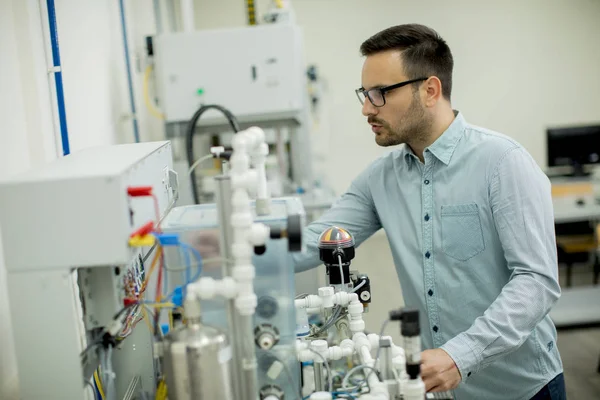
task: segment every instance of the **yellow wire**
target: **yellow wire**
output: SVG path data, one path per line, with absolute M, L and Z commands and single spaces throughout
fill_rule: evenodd
M 165 119 L 164 114 L 159 111 L 152 102 L 150 98 L 149 91 L 149 85 L 150 75 L 153 69 L 152 63 L 146 67 L 144 74 L 143 81 L 143 95 L 145 104 L 149 112 L 155 117 L 159 119 Z
M 167 399 L 168 389 L 164 380 L 161 380 L 158 385 L 155 396 L 155 400 L 165 400 Z
M 144 319 L 149 330 L 152 336 L 154 336 L 154 331 L 152 325 L 152 324 L 148 315 L 148 312 L 146 311 L 146 307 L 142 307 L 142 309 L 143 319 Z
M 158 247 L 155 252 L 155 256 L 154 257 L 147 275 L 142 285 L 142 287 L 140 291 L 140 297 L 144 292 L 151 276 L 159 260 L 162 253 L 162 247 Z
M 106 399 L 105 398 L 105 396 L 101 382 L 98 375 L 98 371 L 96 370 L 94 373 L 94 379 L 99 392 L 102 400 Z
M 156 308 L 171 308 L 175 307 L 175 304 L 171 303 L 144 303 L 145 306 Z

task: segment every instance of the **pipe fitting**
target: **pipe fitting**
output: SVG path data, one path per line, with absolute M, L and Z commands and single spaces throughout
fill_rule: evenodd
M 235 305 L 241 315 L 249 316 L 254 314 L 256 308 L 257 302 L 257 296 L 253 293 L 246 294 L 239 295 L 235 300 Z
M 327 341 L 323 340 L 313 340 L 310 345 L 311 349 L 321 355 L 323 357 L 316 357 L 314 358 L 314 362 L 318 362 L 323 363 L 323 359 L 327 361 L 328 351 L 328 346 Z
M 308 310 L 317 309 L 319 313 L 322 306 L 322 299 L 315 295 L 309 295 L 303 298 L 295 300 L 295 308 L 307 308 L 307 311 L 309 314 L 312 313 Z
M 249 241 L 255 246 L 259 246 L 264 245 L 269 237 L 270 233 L 269 227 L 264 224 L 260 223 L 253 223 L 250 230 L 249 235 Z
M 371 344 L 369 340 L 366 335 L 362 332 L 358 332 L 354 334 L 352 339 L 354 343 L 356 352 L 357 351 L 358 353 L 362 347 L 366 347 L 370 352 L 371 348 Z
M 240 189 L 248 190 L 252 190 L 257 187 L 258 181 L 258 175 L 256 171 L 252 169 L 248 169 L 242 173 L 231 173 L 231 182 L 232 186 L 235 190 Z
M 356 302 L 359 300 L 358 296 L 359 295 L 355 293 L 341 292 L 337 292 L 334 296 L 334 300 L 335 304 L 342 306 L 345 306 L 352 302 Z
M 318 289 L 318 295 L 320 299 L 321 297 L 322 303 L 322 308 L 333 308 L 334 304 L 334 288 L 330 286 L 326 286 L 328 287 L 322 287 Z

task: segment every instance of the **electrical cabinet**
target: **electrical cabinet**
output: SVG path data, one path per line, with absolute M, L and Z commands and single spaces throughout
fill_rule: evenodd
M 85 383 L 98 364 L 93 352 L 88 352 L 91 358 L 79 356 L 87 344 L 90 332 L 106 325 L 123 305 L 123 299 L 144 271 L 140 250 L 149 250 L 129 247 L 129 236 L 138 228 L 166 213 L 176 196 L 177 180 L 172 171 L 172 150 L 169 142 L 156 142 L 97 147 L 82 150 L 0 183 L 0 223 L 7 276 L 7 282 L 17 361 L 21 399 L 85 399 L 89 389 Z M 151 334 L 143 324 L 135 328 L 140 316 L 133 311 L 127 315 L 126 326 L 119 336 L 124 339 L 112 356 L 113 369 L 117 375 L 116 390 L 119 399 L 129 399 L 143 390 L 152 393 L 155 382 Z M 129 197 L 127 188 L 132 186 L 150 186 L 156 200 L 146 197 Z
M 167 123 L 188 121 L 202 104 L 216 104 L 224 106 L 240 119 L 259 121 L 292 118 L 306 107 L 307 92 L 304 55 L 301 28 L 290 24 L 272 24 L 237 28 L 161 34 L 154 39 L 157 90 L 160 104 Z M 207 119 L 222 116 L 211 110 L 206 113 Z

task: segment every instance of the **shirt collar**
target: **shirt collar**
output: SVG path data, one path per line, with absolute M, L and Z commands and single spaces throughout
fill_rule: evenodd
M 430 151 L 433 155 L 446 165 L 449 165 L 451 159 L 455 149 L 463 133 L 466 126 L 466 122 L 461 112 L 454 110 L 455 118 L 451 124 L 435 142 L 425 149 Z M 415 160 L 419 160 L 407 144 L 402 149 L 403 157 L 409 165 Z

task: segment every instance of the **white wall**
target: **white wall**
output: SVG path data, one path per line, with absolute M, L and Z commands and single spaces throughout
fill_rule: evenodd
M 377 0 L 292 0 L 298 22 L 304 29 L 308 62 L 317 64 L 329 87 L 331 138 L 323 138 L 334 146 L 346 145 L 347 151 L 332 151 L 326 172 L 338 193 L 348 186 L 350 180 L 372 160 L 386 150 L 377 147 L 354 94 L 354 89 L 360 86 L 362 59 L 359 54 L 359 45 L 371 35 L 392 25 L 416 22 L 426 24 L 437 30 L 449 43 L 455 58 L 453 105 L 462 112 L 471 123 L 500 131 L 523 143 L 542 167 L 546 166 L 545 143 L 545 128 L 551 125 L 600 121 L 600 98 L 597 94 L 600 84 L 598 44 L 600 40 L 600 2 L 585 0 L 526 1 L 512 0 L 485 2 L 474 0 L 441 1 Z M 238 0 L 196 0 L 196 21 L 199 29 L 245 25 L 245 2 Z M 257 1 L 259 12 L 263 11 L 269 0 Z M 336 165 L 345 165 L 342 172 Z
M 600 97 L 596 94 L 600 86 L 600 54 L 597 50 L 600 39 L 600 3 L 582 0 L 542 1 L 511 1 L 494 2 L 468 1 L 441 2 L 332 0 L 328 1 L 305 0 L 295 2 L 299 23 L 305 28 L 308 59 L 318 64 L 329 82 L 334 109 L 331 118 L 332 134 L 336 143 L 348 142 L 348 153 L 337 152 L 331 159 L 333 165 L 353 160 L 350 171 L 356 173 L 383 151 L 376 146 L 352 90 L 360 85 L 360 71 L 362 64 L 358 49 L 363 40 L 382 29 L 397 24 L 415 22 L 426 24 L 437 30 L 449 43 L 455 58 L 453 105 L 463 112 L 469 122 L 503 132 L 519 141 L 529 150 L 540 165 L 545 166 L 545 129 L 548 125 L 600 121 Z M 344 174 L 331 179 L 340 183 L 335 188 L 343 191 L 349 180 Z M 333 18 L 343 9 L 344 18 Z

